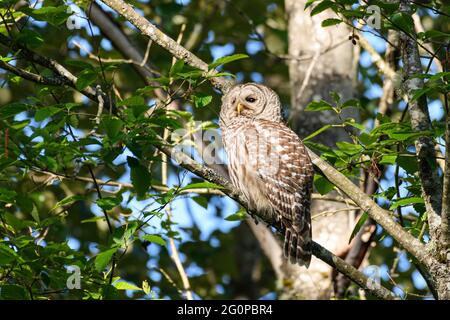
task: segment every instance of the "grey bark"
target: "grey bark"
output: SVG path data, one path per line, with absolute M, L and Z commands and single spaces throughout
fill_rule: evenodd
M 356 74 L 354 66 L 354 49 L 351 41 L 345 41 L 350 33 L 349 29 L 344 25 L 328 28 L 322 28 L 321 23 L 323 19 L 336 17 L 331 13 L 325 12 L 310 18 L 310 10 L 304 10 L 305 1 L 286 0 L 285 5 L 288 19 L 289 45 L 289 68 L 292 96 L 291 101 L 292 105 L 290 117 L 291 126 L 301 137 L 305 137 L 325 125 L 331 123 L 338 123 L 339 119 L 333 111 L 325 112 L 303 112 L 304 108 L 312 101 L 321 99 L 331 102 L 330 92 L 335 91 L 340 95 L 343 101 L 353 98 L 354 94 L 354 83 Z M 291 296 L 295 293 L 295 297 L 309 299 L 327 299 L 333 295 L 331 269 L 328 265 L 314 258 L 309 269 L 289 268 L 290 274 L 285 275 L 292 280 L 292 286 L 287 290 Z M 354 224 L 353 212 L 340 212 L 329 216 L 313 219 L 313 239 L 328 249 L 333 252 L 341 252 L 347 249 L 348 240 Z M 328 146 L 334 146 L 336 142 L 349 140 L 348 134 L 343 130 L 336 129 L 327 131 L 316 137 L 315 141 Z M 320 212 L 344 208 L 345 204 L 323 201 L 313 201 L 312 208 L 313 216 Z M 303 60 L 296 60 L 295 57 L 306 56 L 314 57 L 321 54 L 317 59 Z M 355 110 L 350 110 L 344 117 L 357 117 Z M 327 53 L 319 54 L 329 49 Z

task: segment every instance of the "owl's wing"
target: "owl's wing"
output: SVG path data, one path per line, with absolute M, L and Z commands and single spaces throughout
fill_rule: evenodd
M 257 154 L 256 159 L 252 164 L 257 172 L 263 187 L 262 191 L 273 207 L 285 231 L 284 248 L 284 255 L 293 263 L 297 262 L 302 265 L 309 266 L 311 255 L 310 245 L 311 241 L 311 221 L 310 206 L 314 172 L 310 158 L 304 145 L 293 131 L 283 124 L 267 121 L 257 121 L 254 128 L 257 132 L 257 141 L 255 145 L 255 137 L 249 137 L 253 140 L 252 147 L 259 150 L 251 150 L 253 155 Z

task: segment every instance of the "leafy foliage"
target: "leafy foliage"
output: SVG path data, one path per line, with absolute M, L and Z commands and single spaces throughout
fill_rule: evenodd
M 245 210 L 230 210 L 233 205 L 216 193 L 202 192 L 198 189 L 220 191 L 220 186 L 200 181 L 163 157 L 157 150 L 159 138 L 186 129 L 188 136 L 205 129 L 216 130 L 220 97 L 208 84 L 203 71 L 190 67 L 180 60 L 173 62 L 161 48 L 151 46 L 150 57 L 154 79 L 143 79 L 109 42 L 86 22 L 80 30 L 70 30 L 64 26 L 69 15 L 63 1 L 47 0 L 34 7 L 14 7 L 18 0 L 0 1 L 0 35 L 10 38 L 24 49 L 31 49 L 60 63 L 78 78 L 73 87 L 32 83 L 0 69 L 0 233 L 0 299 L 64 299 L 183 298 L 181 280 L 166 248 L 169 237 L 177 242 L 194 291 L 201 298 L 234 298 L 240 295 L 248 283 L 242 272 L 241 238 L 239 221 L 246 217 Z M 405 107 L 396 101 L 390 116 L 377 114 L 378 97 L 368 97 L 370 87 L 382 85 L 383 79 L 373 65 L 360 65 L 360 92 L 356 100 L 342 101 L 336 93 L 334 101 L 314 101 L 304 109 L 311 112 L 334 112 L 342 118 L 340 123 L 325 126 L 305 139 L 308 145 L 347 176 L 357 178 L 363 169 L 387 184 L 373 196 L 386 207 L 408 216 L 403 225 L 423 240 L 426 218 L 414 149 L 415 138 L 426 135 L 441 143 L 444 132 L 442 117 L 437 117 L 430 132 L 416 132 L 400 115 Z M 195 34 L 197 38 L 182 40 L 222 76 L 232 76 L 243 82 L 263 79 L 280 93 L 283 104 L 289 105 L 288 76 L 287 67 L 277 56 L 285 53 L 287 46 L 287 31 L 282 1 L 233 1 L 233 6 L 218 2 L 192 1 L 185 5 L 176 2 L 157 0 L 150 5 L 139 2 L 132 3 L 175 39 L 182 23 L 187 23 L 186 35 Z M 309 0 L 306 5 L 314 16 L 325 11 L 336 12 L 336 18 L 325 19 L 321 25 L 328 28 L 366 17 L 367 4 L 346 0 Z M 252 298 L 277 295 L 275 277 L 267 261 L 258 259 L 253 268 L 259 276 L 251 285 L 256 289 L 243 293 Z M 440 15 L 431 19 L 430 11 L 418 5 L 415 10 L 434 27 L 418 35 L 421 42 L 437 47 L 449 40 L 448 28 Z M 412 17 L 400 14 L 395 4 L 373 1 L 382 8 L 382 36 L 389 30 L 413 31 Z M 43 77 L 56 77 L 51 67 L 43 67 L 24 59 L 20 49 L 0 46 L 0 60 Z M 426 81 L 425 87 L 415 93 L 415 99 L 427 97 L 434 101 L 449 90 L 448 73 L 428 71 L 422 76 Z M 386 235 L 380 231 L 378 238 L 379 245 L 370 256 L 373 263 L 391 265 L 395 259 L 391 246 L 384 246 Z M 348 130 L 352 142 L 341 142 L 331 148 L 315 141 L 325 130 Z M 100 101 L 91 101 L 78 92 L 98 85 L 109 100 L 104 101 L 103 114 L 97 114 Z M 412 287 L 412 268 L 399 272 L 398 283 L 421 295 L 426 289 Z M 80 289 L 68 289 L 69 267 L 78 267 L 82 275 Z M 325 196 L 335 187 L 318 173 L 314 180 L 316 191 Z M 343 118 L 344 109 L 358 107 L 363 115 L 361 121 Z M 146 48 L 145 39 L 134 32 L 128 32 L 131 42 L 139 48 Z M 169 184 L 163 175 L 162 164 L 168 161 Z M 236 18 L 235 9 L 249 13 L 248 19 Z M 358 232 L 365 219 L 363 214 L 355 228 L 352 237 Z M 445 10 L 444 4 L 431 0 L 436 9 Z M 89 2 L 75 1 L 85 11 Z M 215 227 L 200 225 L 205 221 L 215 221 Z M 263 33 L 264 43 L 256 35 L 256 31 Z M 166 210 L 171 207 L 175 213 L 172 218 Z M 196 21 L 204 27 L 199 33 Z M 161 98 L 161 89 L 169 94 Z M 179 108 L 167 108 L 177 102 Z M 205 120 L 200 125 L 194 120 Z

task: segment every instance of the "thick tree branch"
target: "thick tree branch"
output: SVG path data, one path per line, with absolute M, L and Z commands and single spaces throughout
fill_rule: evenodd
M 2 61 L 0 61 L 0 68 L 10 72 L 22 78 L 39 84 L 55 86 L 61 86 L 64 84 L 64 80 L 60 78 L 56 77 L 47 77 L 36 74 L 16 67 L 12 65 Z
M 400 244 L 411 254 L 417 258 L 422 263 L 429 265 L 431 262 L 431 257 L 429 257 L 425 251 L 425 246 L 417 239 L 407 232 L 397 223 L 392 218 L 392 213 L 382 208 L 376 203 L 366 194 L 362 191 L 352 182 L 346 177 L 318 156 L 309 150 L 310 156 L 314 164 L 320 169 L 327 179 L 346 194 L 351 199 L 364 211 L 379 224 Z
M 415 145 L 419 168 L 419 176 L 422 183 L 422 190 L 428 217 L 428 222 L 431 236 L 433 240 L 437 244 L 441 241 L 439 233 L 440 229 L 440 217 L 442 205 L 442 185 L 438 174 L 434 144 L 433 140 L 429 137 L 423 136 L 416 140 Z M 404 89 L 408 99 L 412 130 L 419 132 L 431 131 L 431 123 L 427 104 L 426 95 L 422 95 L 419 99 L 414 100 L 413 97 L 416 91 L 424 87 L 424 80 L 415 76 L 423 73 L 417 42 L 414 35 L 409 35 L 403 32 L 400 32 L 401 51 L 405 74 Z M 412 14 L 409 0 L 401 0 L 399 11 L 409 16 Z
M 211 169 L 198 163 L 185 154 L 175 150 L 171 147 L 167 145 L 161 145 L 157 147 L 167 155 L 178 162 L 184 168 L 211 182 L 224 186 L 223 192 L 246 208 L 249 207 L 241 192 L 233 187 L 230 182 L 219 175 Z M 312 253 L 317 257 L 347 276 L 361 287 L 377 297 L 381 299 L 394 299 L 395 297 L 388 289 L 378 286 L 373 287 L 371 281 L 362 273 L 318 244 L 313 241 L 312 248 Z M 250 215 L 256 216 L 270 226 L 274 227 L 275 229 L 280 230 L 280 226 L 276 222 L 271 214 L 252 212 L 249 211 Z

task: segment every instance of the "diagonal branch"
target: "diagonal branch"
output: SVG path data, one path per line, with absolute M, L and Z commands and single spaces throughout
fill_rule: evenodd
M 52 78 L 44 77 L 26 72 L 19 72 L 22 70 L 16 70 L 11 65 L 3 63 L 0 64 L 0 68 L 10 71 L 28 80 L 39 83 L 55 86 L 59 86 L 66 85 L 80 92 L 93 101 L 98 102 L 97 92 L 93 87 L 89 86 L 81 90 L 76 89 L 76 83 L 78 79 L 68 70 L 56 61 L 38 54 L 18 44 L 6 36 L 0 33 L 0 43 L 14 51 L 18 51 L 18 57 L 28 61 L 36 63 L 51 70 L 56 74 L 56 78 Z M 102 95 L 104 101 L 109 101 L 109 99 L 106 95 Z
M 374 286 L 371 280 L 358 270 L 317 243 L 313 241 L 312 246 L 312 254 L 344 274 L 361 287 L 377 297 L 381 299 L 390 300 L 395 298 L 392 292 L 381 286 Z M 170 145 L 159 145 L 158 147 L 161 151 L 175 160 L 184 168 L 211 182 L 224 186 L 223 192 L 246 208 L 249 207 L 246 200 L 241 192 L 231 185 L 231 183 L 213 170 L 198 163 L 185 154 L 172 148 Z M 248 211 L 252 216 L 256 216 L 270 226 L 275 228 L 279 232 L 280 227 L 270 214 L 257 212 Z
M 185 61 L 185 63 L 189 65 L 204 71 L 204 75 L 209 76 L 212 83 L 215 87 L 225 92 L 232 86 L 233 82 L 222 77 L 213 77 L 217 72 L 214 70 L 209 70 L 208 64 L 203 61 L 191 52 L 187 50 L 152 24 L 144 17 L 140 15 L 128 4 L 121 0 L 103 0 L 101 1 L 121 15 L 152 40 L 170 53 L 176 58 Z
M 383 209 L 349 179 L 318 156 L 309 150 L 308 151 L 313 163 L 318 167 L 329 181 L 341 190 L 351 199 L 364 211 L 379 224 L 399 243 L 411 254 L 421 262 L 428 266 L 431 262 L 431 259 L 424 250 L 425 246 L 416 238 L 406 231 L 397 223 L 392 219 L 393 213 L 384 209 Z
M 10 72 L 24 79 L 37 83 L 47 85 L 56 86 L 60 86 L 64 84 L 64 79 L 62 79 L 58 77 L 47 77 L 36 74 L 17 67 L 3 61 L 0 61 L 0 68 Z

